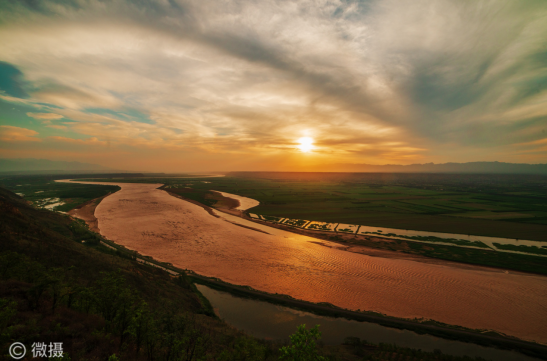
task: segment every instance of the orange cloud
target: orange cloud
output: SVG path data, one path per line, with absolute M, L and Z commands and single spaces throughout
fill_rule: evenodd
M 68 143 L 86 145 L 99 145 L 104 146 L 108 145 L 106 141 L 102 141 L 95 137 L 93 137 L 83 140 L 85 139 L 74 139 L 65 137 L 57 136 L 52 136 L 47 138 L 55 141 Z
M 63 125 L 47 125 L 48 128 L 50 128 L 62 130 L 66 130 L 67 128 L 67 126 Z
M 35 119 L 54 120 L 63 118 L 63 115 L 52 113 L 39 113 L 27 112 L 26 115 Z
M 39 138 L 35 138 L 36 134 L 37 136 L 39 132 L 29 129 L 12 126 L 2 125 L 0 128 L 0 140 L 7 142 L 39 142 L 42 140 Z
M 512 144 L 515 146 L 529 146 L 538 145 L 547 144 L 547 138 L 543 138 L 538 140 L 527 142 Z

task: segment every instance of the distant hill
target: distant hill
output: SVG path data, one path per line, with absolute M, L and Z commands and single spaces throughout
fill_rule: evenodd
M 325 171 L 344 172 L 367 172 L 390 173 L 496 173 L 501 174 L 505 173 L 512 174 L 543 174 L 547 175 L 547 164 L 503 163 L 505 162 L 469 162 L 467 163 L 452 163 L 436 164 L 432 163 L 422 164 L 400 165 L 381 165 L 359 164 L 337 164 L 325 167 Z
M 110 168 L 94 164 L 78 162 L 54 161 L 43 159 L 22 158 L 20 159 L 0 159 L 0 173 L 9 174 L 32 174 L 55 173 L 64 173 L 68 172 L 75 173 L 94 173 L 99 172 L 103 173 L 118 172 L 120 170 L 115 170 Z

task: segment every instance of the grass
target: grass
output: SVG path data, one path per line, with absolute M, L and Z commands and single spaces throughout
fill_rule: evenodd
M 503 269 L 521 271 L 545 275 L 547 275 L 547 263 L 544 258 L 528 255 L 514 254 L 502 252 L 497 252 L 493 250 L 484 250 L 432 244 L 426 244 L 414 242 L 407 242 L 413 253 L 420 254 L 429 257 L 472 264 L 490 266 Z
M 415 242 L 410 240 L 390 240 L 382 241 L 379 239 L 356 238 L 352 237 L 346 238 L 338 235 L 326 234 L 318 237 L 324 239 L 332 241 L 358 245 L 377 249 L 421 255 L 422 256 L 470 264 L 488 266 L 499 268 L 505 270 L 512 270 L 547 275 L 547 263 L 544 258 L 531 255 L 506 253 L 489 249 L 469 248 L 464 248 L 456 246 L 428 243 Z
M 190 199 L 211 207 L 215 205 L 217 201 L 214 194 L 205 190 L 185 188 L 168 188 L 169 192 L 174 193 L 188 199 Z
M 478 247 L 483 248 L 490 248 L 482 242 L 478 241 L 469 241 L 460 239 L 446 238 L 441 238 L 433 236 L 411 236 L 399 235 L 392 233 L 369 232 L 365 232 L 365 233 L 391 237 L 398 237 L 418 241 L 435 242 L 452 243 L 457 245 Z
M 534 246 L 530 246 L 520 245 L 519 246 L 513 245 L 494 243 L 493 243 L 497 248 L 502 249 L 527 253 L 533 253 L 538 254 L 547 255 L 547 248 L 544 246 L 540 248 Z
M 295 219 L 288 219 L 284 221 L 283 224 L 292 226 L 297 227 L 302 227 L 309 222 L 307 220 Z

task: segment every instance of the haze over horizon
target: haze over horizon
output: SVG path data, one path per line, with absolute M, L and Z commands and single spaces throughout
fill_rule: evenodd
M 210 3 L 189 0 L 149 1 L 50 0 L 22 1 L 0 0 L 0 158 L 45 158 L 57 161 L 79 161 L 116 169 L 157 172 L 255 170 L 320 170 L 338 164 L 412 164 L 489 161 L 513 163 L 547 163 L 547 54 L 544 43 L 547 36 L 547 1 L 400 1 L 262 1 L 242 3 L 230 0 Z

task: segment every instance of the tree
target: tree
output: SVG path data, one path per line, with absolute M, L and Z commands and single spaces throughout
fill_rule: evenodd
M 318 355 L 317 345 L 316 343 L 321 337 L 321 332 L 318 330 L 319 324 L 309 330 L 305 329 L 307 325 L 303 324 L 298 327 L 296 333 L 290 336 L 291 343 L 289 346 L 285 346 L 280 349 L 281 353 L 280 360 L 293 361 L 326 361 L 326 358 Z

